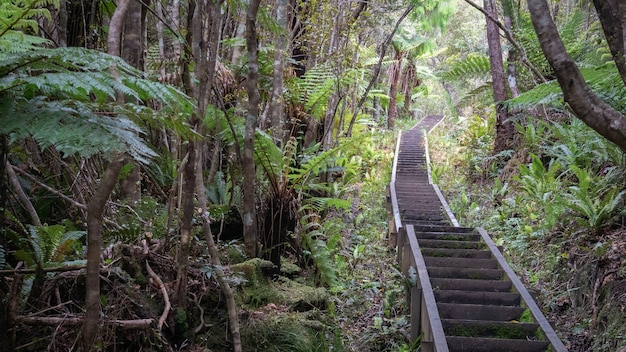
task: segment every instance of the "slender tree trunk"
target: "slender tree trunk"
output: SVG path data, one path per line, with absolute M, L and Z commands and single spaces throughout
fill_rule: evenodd
M 258 88 L 258 34 L 256 30 L 256 18 L 259 8 L 260 0 L 251 0 L 248 9 L 246 16 L 246 42 L 248 54 L 248 73 L 246 85 L 246 90 L 248 94 L 248 106 L 247 110 L 244 143 L 244 148 L 242 164 L 244 182 L 243 189 L 244 205 L 243 210 L 244 241 L 247 254 L 252 257 L 256 257 L 258 253 L 257 243 L 258 239 L 257 216 L 256 207 L 256 174 L 254 160 L 254 139 L 256 126 L 259 114 L 260 94 Z
M 507 80 L 510 91 L 513 98 L 517 97 L 520 93 L 517 82 L 517 63 L 519 55 L 517 49 L 514 45 L 508 50 L 507 67 Z M 503 0 L 504 18 L 504 26 L 509 32 L 513 33 L 514 21 L 514 17 L 516 12 L 513 7 L 514 5 L 512 0 Z
M 395 54 L 394 61 L 390 70 L 390 75 L 389 80 L 390 84 L 389 97 L 390 98 L 389 105 L 389 110 L 388 114 L 387 125 L 388 129 L 393 129 L 395 125 L 395 121 L 397 113 L 397 103 L 398 87 L 400 79 L 400 73 L 402 65 L 402 54 L 398 52 L 394 49 Z
M 374 69 L 373 75 L 365 91 L 361 97 L 356 107 L 349 125 L 346 135 L 351 136 L 353 127 L 355 122 L 362 107 L 371 89 L 375 83 L 377 81 L 387 48 L 391 42 L 400 25 L 409 13 L 414 9 L 414 5 L 410 5 L 397 20 L 393 30 L 386 38 L 381 47 L 381 51 L 379 55 L 379 59 L 377 64 Z
M 276 17 L 277 24 L 283 30 L 276 36 L 273 68 L 272 95 L 268 107 L 268 114 L 270 118 L 272 135 L 275 141 L 280 143 L 284 142 L 285 137 L 284 124 L 284 111 L 283 80 L 286 54 L 287 50 L 287 40 L 286 36 L 288 32 L 287 24 L 288 0 L 277 0 Z
M 67 25 L 68 21 L 67 4 L 67 0 L 61 0 L 59 3 L 59 21 L 57 29 L 58 31 L 57 37 L 58 35 L 57 44 L 61 47 L 67 47 Z
M 134 67 L 145 72 L 145 40 L 144 36 L 145 20 L 145 10 L 141 1 L 131 1 L 126 15 L 123 34 L 122 51 L 121 55 L 124 60 Z M 125 163 L 133 167 L 124 176 L 120 181 L 120 188 L 121 198 L 127 200 L 132 204 L 139 201 L 141 197 L 141 169 L 140 164 L 128 158 Z
M 611 107 L 592 92 L 575 63 L 567 53 L 564 45 L 559 35 L 555 24 L 551 17 L 548 5 L 545 0 L 533 0 L 528 3 L 531 19 L 545 56 L 555 73 L 564 95 L 565 101 L 569 104 L 575 115 L 600 134 L 617 145 L 626 152 L 626 116 Z
M 100 312 L 100 256 L 102 241 L 101 235 L 104 209 L 107 201 L 116 183 L 121 170 L 122 164 L 121 156 L 115 155 L 109 163 L 97 189 L 88 204 L 87 215 L 86 292 L 85 305 L 85 323 L 83 327 L 83 351 L 90 351 L 94 345 L 98 333 Z M 112 17 L 109 25 L 108 48 L 108 53 L 117 56 L 121 55 L 121 48 L 122 26 L 131 0 L 120 0 Z
M 91 351 L 98 335 L 100 316 L 100 262 L 102 239 L 102 229 L 103 215 L 106 203 L 117 181 L 121 168 L 123 164 L 120 156 L 116 156 L 109 163 L 95 193 L 88 204 L 87 217 L 87 250 L 86 257 L 87 261 L 86 270 L 86 278 L 85 285 L 86 289 L 85 308 L 86 312 L 83 330 L 83 351 Z
M 202 191 L 197 192 L 198 206 L 201 212 L 203 221 L 203 229 L 205 240 L 207 244 L 210 257 L 210 261 L 215 271 L 217 280 L 224 294 L 227 306 L 229 323 L 233 342 L 233 352 L 242 352 L 241 336 L 239 325 L 239 317 L 235 300 L 232 288 L 226 280 L 225 276 L 219 256 L 218 248 L 215 242 L 210 225 L 210 218 L 208 212 L 206 192 Z M 202 168 L 203 162 L 203 157 L 201 153 L 196 153 L 196 158 L 195 167 L 196 175 L 195 179 L 196 183 L 196 187 L 199 191 L 204 189 L 204 184 Z
M 494 99 L 496 110 L 496 135 L 494 145 L 494 153 L 498 153 L 511 147 L 512 142 L 515 130 L 512 123 L 507 121 L 508 117 L 507 111 L 502 102 L 508 99 L 502 54 L 502 50 L 500 42 L 499 30 L 497 24 L 490 18 L 497 18 L 497 12 L 496 5 L 494 0 L 484 0 L 484 6 L 485 10 L 491 17 L 486 17 L 487 25 L 487 37 L 489 49 L 489 56 L 491 67 L 492 82 Z

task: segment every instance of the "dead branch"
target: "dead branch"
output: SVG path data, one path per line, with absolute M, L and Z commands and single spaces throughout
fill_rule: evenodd
M 60 325 L 73 326 L 82 324 L 84 321 L 84 317 L 80 316 L 54 317 L 30 316 L 16 316 L 15 323 L 20 324 L 34 326 L 55 326 Z M 112 325 L 123 330 L 135 330 L 148 329 L 154 321 L 153 319 L 137 319 L 133 320 L 109 320 L 104 322 L 105 324 Z
M 74 206 L 82 210 L 87 210 L 87 206 L 67 196 L 60 191 L 53 188 L 40 181 L 34 176 L 30 174 L 23 170 L 16 168 L 15 170 L 23 176 L 24 176 L 34 183 L 43 188 L 47 191 L 70 203 Z
M 42 226 L 40 219 L 37 212 L 29 198 L 24 191 L 19 182 L 15 173 L 15 169 L 7 159 L 5 166 L 7 175 L 11 185 L 13 189 L 16 193 L 21 204 L 26 209 L 32 220 L 34 225 L 38 227 Z
M 152 270 L 147 260 L 146 261 L 146 269 L 154 285 L 160 289 L 163 296 L 165 306 L 162 314 L 159 319 L 157 327 L 160 332 L 168 315 L 171 308 L 169 297 L 167 290 L 163 282 L 159 276 Z
M 76 265 L 72 266 L 53 267 L 39 269 L 45 272 L 62 272 L 75 271 L 85 269 L 85 265 Z M 23 274 L 32 274 L 36 273 L 37 269 L 33 268 L 31 269 L 8 269 L 0 270 L 0 276 L 18 275 Z

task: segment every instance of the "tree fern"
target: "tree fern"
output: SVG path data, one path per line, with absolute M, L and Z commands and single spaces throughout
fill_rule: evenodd
M 168 118 L 171 125 L 183 126 L 183 118 L 193 109 L 192 100 L 175 88 L 141 78 L 141 72 L 134 69 L 119 58 L 95 51 L 79 48 L 60 48 L 56 49 L 43 49 L 17 54 L 7 54 L 0 64 L 0 133 L 10 135 L 13 140 L 31 136 L 43 147 L 54 147 L 66 155 L 86 157 L 102 152 L 107 153 L 122 151 L 143 162 L 155 155 L 141 137 L 143 133 L 133 120 L 163 121 L 155 111 L 130 103 L 120 105 L 114 102 L 117 91 L 137 101 L 146 101 L 156 98 L 172 112 L 172 107 L 176 107 L 178 114 L 171 114 Z M 111 66 L 116 68 L 121 79 L 114 78 L 109 72 Z M 176 125 L 170 122 L 176 120 L 180 121 Z

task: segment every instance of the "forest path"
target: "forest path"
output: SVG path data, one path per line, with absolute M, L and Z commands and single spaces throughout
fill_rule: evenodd
M 429 174 L 427 144 L 424 132 L 432 130 L 444 117 L 440 115 L 428 115 L 411 129 L 399 135 L 390 188 L 391 213 L 390 240 L 398 249 L 398 260 L 404 273 L 411 282 L 411 338 L 416 339 L 421 333 L 421 351 L 477 351 L 501 352 L 508 351 L 526 352 L 553 351 L 567 351 L 529 293 L 502 256 L 500 250 L 482 228 L 460 227 L 438 187 L 433 184 Z

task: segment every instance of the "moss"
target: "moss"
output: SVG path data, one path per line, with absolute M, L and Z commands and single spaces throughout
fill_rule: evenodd
M 318 287 L 309 286 L 295 281 L 285 277 L 280 277 L 276 280 L 268 280 L 263 271 L 273 266 L 271 262 L 256 258 L 231 266 L 232 271 L 241 274 L 246 281 L 241 285 L 237 296 L 240 302 L 252 308 L 256 308 L 269 303 L 285 305 L 298 311 L 306 311 L 315 308 L 325 309 L 329 295 L 326 289 Z
M 315 315 L 308 313 L 292 313 L 261 309 L 257 314 L 242 325 L 242 342 L 244 351 L 265 351 L 269 352 L 290 351 L 298 352 L 323 351 L 329 351 L 328 341 L 326 337 L 327 329 L 325 324 L 316 319 Z
M 299 275 L 302 271 L 302 269 L 298 266 L 290 262 L 284 258 L 281 258 L 281 274 L 286 275 L 284 276 L 292 277 L 296 275 Z

